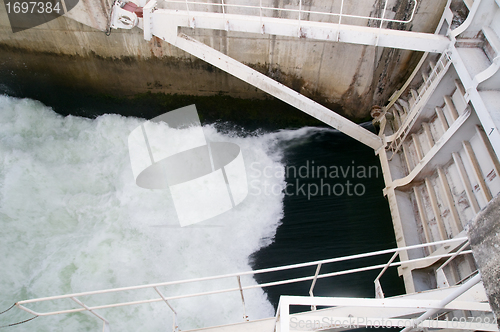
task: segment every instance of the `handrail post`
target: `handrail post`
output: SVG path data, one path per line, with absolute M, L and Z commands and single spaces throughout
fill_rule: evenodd
M 277 325 L 280 320 L 281 304 L 281 298 L 280 298 L 276 312 L 276 314 L 274 324 L 274 328 L 273 332 L 277 332 Z
M 338 22 L 339 26 L 340 26 L 342 19 L 343 14 L 343 10 L 344 0 L 342 0 L 341 3 L 341 5 L 339 17 L 339 24 Z
M 223 18 L 226 32 L 227 31 L 229 31 L 229 23 L 227 19 L 226 21 L 225 12 L 225 5 L 224 0 L 221 0 L 222 10 Z
M 469 241 L 468 240 L 463 243 L 463 244 L 460 248 L 460 249 L 456 251 L 453 255 L 446 260 L 446 262 L 441 265 L 436 271 L 441 270 L 445 267 L 457 256 L 469 245 Z
M 280 309 L 280 332 L 289 332 L 289 307 L 290 305 L 287 298 L 283 296 L 280 299 L 281 308 Z M 285 303 L 281 303 L 282 300 Z
M 300 39 L 301 35 L 301 16 L 302 8 L 301 10 L 302 6 L 302 0 L 299 0 L 299 9 L 298 16 L 299 14 L 298 19 L 298 36 Z
M 75 297 L 70 297 L 72 300 L 78 304 L 83 307 L 88 311 L 103 321 L 103 332 L 110 332 L 110 328 L 109 323 L 106 319 L 92 310 L 90 308 Z
M 262 21 L 262 0 L 260 0 L 259 7 L 260 23 L 262 31 L 263 34 L 265 31 Z
M 343 12 L 343 8 L 344 0 L 341 1 L 341 6 L 339 16 L 338 26 L 336 34 L 336 41 L 338 42 L 340 39 L 340 27 L 342 20 Z
M 382 15 L 380 24 L 379 28 L 381 29 L 385 20 L 385 16 L 387 7 L 389 0 L 385 0 L 385 3 Z
M 438 268 L 437 268 L 435 272 L 437 281 L 439 281 L 440 277 L 442 277 L 442 282 L 445 287 L 450 287 L 449 282 L 444 271 L 444 267 L 445 267 L 465 249 L 469 244 L 469 240 L 466 240 L 461 247 Z
M 190 12 L 188 2 L 188 0 L 185 0 L 186 8 L 187 12 L 188 22 L 189 27 L 194 27 L 194 25 L 190 17 Z M 194 16 L 193 19 L 194 21 Z
M 317 266 L 313 281 L 312 282 L 309 292 L 309 295 L 312 297 L 314 297 L 313 292 L 317 279 L 318 276 L 321 268 L 322 267 L 322 263 L 319 263 Z M 311 308 L 312 311 L 316 310 L 316 305 L 312 305 Z
M 381 284 L 380 284 L 379 280 L 381 277 L 389 267 L 390 265 L 396 258 L 399 254 L 399 252 L 395 252 L 391 258 L 379 274 L 374 281 L 375 285 L 375 292 L 376 298 L 384 298 L 384 294 L 382 290 Z
M 385 21 L 385 17 L 387 6 L 389 0 L 385 0 L 384 8 L 380 20 L 379 30 L 378 30 L 376 38 L 375 46 L 378 46 L 380 35 L 384 21 Z
M 172 311 L 173 313 L 173 331 L 175 332 L 179 331 L 179 326 L 178 322 L 177 313 L 174 309 L 170 304 L 164 295 L 159 291 L 157 287 L 153 287 L 153 288 L 160 296 Z
M 239 288 L 242 301 L 243 309 L 243 319 L 246 321 L 248 321 L 248 315 L 247 317 L 246 312 L 245 301 L 242 286 L 240 276 L 238 274 L 237 279 L 237 280 Z

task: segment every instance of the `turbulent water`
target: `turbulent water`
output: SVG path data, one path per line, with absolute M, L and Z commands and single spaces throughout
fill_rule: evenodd
M 260 248 L 269 244 L 283 215 L 283 195 L 249 195 L 245 201 L 234 209 L 197 227 L 179 228 L 171 198 L 167 191 L 142 189 L 134 184 L 127 147 L 127 136 L 145 120 L 106 114 L 93 120 L 70 116 L 62 117 L 37 101 L 0 96 L 0 294 L 0 311 L 19 300 L 78 292 L 200 277 L 250 270 L 248 257 Z M 243 314 L 240 296 L 237 292 L 227 295 L 171 301 L 183 329 L 240 321 Z M 111 322 L 114 331 L 160 331 L 172 325 L 172 314 L 164 302 L 146 305 L 99 311 Z M 203 130 L 210 141 L 232 142 L 241 146 L 246 165 L 258 161 L 263 168 L 280 166 L 281 155 L 275 147 L 277 140 L 276 133 L 243 137 L 220 133 L 210 125 Z M 98 329 L 99 320 L 88 314 L 72 314 L 50 317 L 41 317 L 16 328 L 20 331 L 81 331 Z M 252 319 L 268 317 L 275 312 L 261 289 L 245 293 L 248 314 Z M 160 289 L 168 296 L 197 292 L 237 285 L 236 278 L 213 283 L 193 284 Z M 131 300 L 158 297 L 152 289 L 120 296 L 97 297 L 89 300 L 88 305 L 105 304 L 114 300 Z M 31 317 L 15 308 L 1 317 L 1 325 Z M 48 302 L 35 308 L 42 310 L 77 307 L 71 300 Z M 268 179 L 274 185 L 282 185 L 285 177 Z M 252 278 L 242 280 L 245 285 L 256 284 Z
M 92 120 L 73 116 L 62 117 L 37 101 L 0 96 L 0 312 L 19 300 L 103 289 L 203 277 L 333 257 L 385 248 L 395 245 L 387 205 L 381 195 L 382 178 L 354 173 L 346 167 L 368 167 L 377 163 L 372 151 L 331 129 L 307 128 L 266 133 L 245 133 L 238 130 L 205 125 L 203 129 L 208 140 L 235 143 L 241 147 L 249 182 L 249 194 L 245 201 L 226 213 L 197 225 L 180 228 L 168 190 L 146 190 L 135 185 L 127 147 L 128 134 L 145 120 L 117 115 L 104 115 Z M 170 301 L 178 315 L 181 330 L 241 321 L 243 313 L 240 293 L 232 293 Z M 98 311 L 110 321 L 113 331 L 150 331 L 171 330 L 173 314 L 164 302 Z M 38 318 L 16 327 L 16 331 L 97 331 L 102 323 L 89 313 L 70 314 Z M 267 295 L 260 288 L 245 292 L 246 314 L 252 319 L 271 317 L 280 294 L 307 295 L 309 283 L 267 289 Z M 372 296 L 373 275 L 349 278 L 336 282 L 318 282 L 317 295 Z M 159 288 L 167 297 L 238 286 L 234 278 L 211 282 L 179 285 Z M 152 289 L 80 299 L 90 306 L 159 297 Z M 40 312 L 78 307 L 70 299 L 28 306 Z M 337 171 L 338 177 L 294 174 L 300 167 L 314 171 L 313 162 Z M 15 308 L 0 316 L 0 326 L 33 317 Z M 336 190 L 327 194 L 314 194 L 314 185 L 321 186 L 324 179 Z M 242 278 L 243 286 L 257 283 L 252 277 Z M 399 280 L 394 274 L 388 292 L 396 292 L 393 287 Z M 295 277 L 294 273 L 282 273 L 279 278 Z M 271 281 L 262 276 L 258 282 Z

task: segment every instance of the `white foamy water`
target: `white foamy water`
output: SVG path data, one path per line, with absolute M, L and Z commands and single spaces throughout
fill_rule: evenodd
M 0 312 L 20 300 L 79 292 L 209 276 L 249 270 L 248 256 L 271 242 L 283 212 L 283 196 L 248 196 L 245 201 L 232 210 L 196 227 L 180 228 L 168 191 L 142 189 L 134 184 L 127 147 L 127 136 L 144 120 L 116 115 L 105 115 L 93 120 L 70 116 L 62 117 L 37 101 L 0 96 Z M 239 292 L 171 301 L 179 316 L 180 329 L 187 329 L 241 321 L 243 312 Z M 164 302 L 151 304 L 100 310 L 100 314 L 109 320 L 113 331 L 170 331 L 173 315 Z M 203 129 L 209 141 L 233 142 L 240 146 L 247 166 L 256 161 L 262 167 L 280 165 L 280 153 L 276 146 L 280 136 L 301 136 L 303 131 L 242 137 L 220 133 L 210 125 Z M 99 331 L 102 322 L 87 312 L 46 317 L 41 317 L 16 327 L 15 331 Z M 247 315 L 254 319 L 272 316 L 275 312 L 261 289 L 245 292 Z M 236 278 L 214 282 L 160 288 L 166 296 L 171 296 L 212 290 L 224 287 L 237 287 Z M 153 290 L 117 295 L 80 299 L 89 305 L 159 297 Z M 69 299 L 30 307 L 41 311 L 79 307 Z M 15 308 L 0 317 L 0 326 L 32 317 Z M 285 178 L 266 179 L 282 187 Z M 243 278 L 243 285 L 257 284 L 252 278 Z

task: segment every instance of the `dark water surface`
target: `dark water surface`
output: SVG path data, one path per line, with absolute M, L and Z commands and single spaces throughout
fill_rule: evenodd
M 253 269 L 258 269 L 356 254 L 396 247 L 395 240 L 388 203 L 381 193 L 384 185 L 380 164 L 373 150 L 339 132 L 331 131 L 318 131 L 308 137 L 302 137 L 283 144 L 285 162 L 289 171 L 286 178 L 290 195 L 286 195 L 284 201 L 284 217 L 272 244 L 255 253 L 252 258 Z M 314 292 L 314 296 L 337 296 L 374 297 L 373 281 L 381 270 L 371 271 L 318 280 Z M 276 308 L 280 295 L 308 295 L 311 281 L 267 288 L 267 292 L 271 302 Z M 386 263 L 391 257 L 386 255 L 373 258 L 329 264 L 321 267 L 321 273 L 337 271 L 371 265 Z M 257 282 L 264 283 L 282 279 L 314 275 L 316 267 L 309 267 L 295 270 L 257 276 Z M 380 279 L 386 296 L 404 293 L 404 286 L 395 269 L 391 269 Z M 308 186 L 311 193 L 322 186 L 324 192 L 308 198 Z M 319 169 L 315 166 L 326 166 L 329 171 L 325 178 L 324 167 Z M 305 195 L 297 189 L 303 184 Z M 327 195 L 328 185 L 332 188 Z
M 372 149 L 336 131 L 319 129 L 312 130 L 310 134 L 282 142 L 279 148 L 283 149 L 284 161 L 288 168 L 287 181 L 288 185 L 284 203 L 284 217 L 272 244 L 253 254 L 250 259 L 253 270 L 362 253 L 396 247 L 388 203 L 381 193 L 384 186 L 380 164 Z M 29 89 L 22 90 L 18 85 L 9 85 L 8 81 L 0 80 L 0 92 L 15 96 L 39 99 L 59 113 L 93 117 L 103 113 L 119 113 L 125 115 L 143 116 L 149 118 L 175 108 L 195 103 L 198 107 L 204 101 L 177 96 L 168 102 L 163 98 L 143 96 L 132 100 L 121 100 L 79 96 L 72 94 L 65 96 L 64 91 L 50 90 L 50 86 L 37 86 L 42 93 L 29 93 Z M 264 120 L 270 109 L 257 111 L 253 105 L 251 113 L 245 113 L 243 108 L 249 104 L 221 96 L 207 101 L 204 113 L 203 105 L 199 111 L 206 124 L 218 120 L 217 109 L 223 109 L 225 113 L 224 120 L 229 120 L 250 131 L 261 128 L 266 131 L 317 124 L 317 120 L 304 120 L 304 115 L 296 112 L 290 115 L 290 119 L 280 120 L 286 117 L 288 106 L 284 107 L 269 121 Z M 380 271 L 372 271 L 318 280 L 314 292 L 315 296 L 339 296 L 374 297 L 374 279 Z M 273 287 L 266 289 L 270 301 L 276 308 L 280 295 L 308 295 L 311 281 Z M 386 256 L 322 266 L 321 273 L 337 271 L 371 265 L 386 263 L 391 257 Z M 390 269 L 381 280 L 386 297 L 404 293 L 403 283 L 394 269 Z M 283 279 L 313 275 L 316 267 L 256 276 L 257 282 L 262 283 Z M 247 119 L 243 116 L 231 117 L 231 107 L 240 109 L 240 115 L 250 114 Z M 323 194 L 314 192 L 323 188 Z

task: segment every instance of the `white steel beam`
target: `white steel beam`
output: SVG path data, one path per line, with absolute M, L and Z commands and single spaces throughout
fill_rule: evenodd
M 308 38 L 318 40 L 394 48 L 427 52 L 441 53 L 448 47 L 450 40 L 445 36 L 434 34 L 351 25 L 309 21 L 258 16 L 229 14 L 225 13 L 201 12 L 162 9 L 158 9 L 153 12 L 153 20 L 163 22 L 175 22 L 176 27 L 189 27 L 198 29 L 210 29 L 274 35 L 292 37 Z
M 173 34 L 171 21 L 165 20 L 158 20 L 157 18 L 151 21 L 145 19 L 145 27 L 152 22 L 151 32 L 152 34 L 189 53 L 254 86 L 291 105 L 340 131 L 349 136 L 378 151 L 383 146 L 381 138 L 369 131 L 312 100 L 259 72 L 208 46 L 184 34 Z M 173 31 L 177 32 L 175 26 Z
M 451 42 L 445 37 L 437 35 L 404 31 L 329 23 L 304 21 L 259 16 L 239 15 L 223 13 L 185 11 L 181 10 L 156 9 L 156 0 L 150 0 L 144 8 L 144 33 L 145 39 L 150 40 L 154 35 L 187 52 L 231 74 L 312 116 L 350 136 L 377 151 L 383 146 L 382 141 L 378 136 L 359 126 L 295 91 L 250 68 L 220 52 L 184 34 L 178 34 L 179 27 L 209 29 L 288 36 L 375 46 L 389 47 L 430 52 L 443 52 Z

